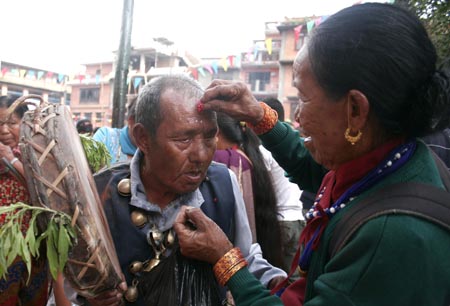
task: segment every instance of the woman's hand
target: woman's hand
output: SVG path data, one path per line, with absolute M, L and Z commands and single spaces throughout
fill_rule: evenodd
M 0 144 L 0 159 L 4 157 L 9 161 L 10 161 L 15 157 L 12 150 L 10 146 L 6 145 L 4 145 L 1 141 Z
M 245 121 L 255 125 L 264 117 L 264 111 L 250 91 L 245 83 L 241 82 L 236 82 L 224 80 L 213 80 L 213 82 L 209 85 L 200 101 L 202 104 L 199 109 L 219 111 L 227 114 L 237 120 L 241 121 Z
M 178 236 L 181 252 L 185 256 L 209 263 L 214 264 L 226 253 L 233 248 L 233 246 L 219 226 L 209 218 L 198 208 L 194 208 L 183 205 L 174 223 L 174 228 Z

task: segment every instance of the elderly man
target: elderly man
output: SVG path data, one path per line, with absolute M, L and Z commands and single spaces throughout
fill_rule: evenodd
M 171 75 L 154 79 L 143 88 L 138 98 L 133 135 L 138 148 L 129 166 L 120 164 L 95 175 L 97 186 L 104 202 L 104 207 L 120 263 L 129 289 L 123 294 L 127 305 L 221 305 L 224 298 L 224 289 L 217 284 L 212 273 L 212 266 L 184 258 L 180 253 L 172 227 L 177 214 L 183 205 L 199 207 L 216 222 L 241 251 L 249 262 L 249 269 L 265 286 L 272 287 L 286 276 L 285 272 L 272 266 L 263 258 L 258 244 L 251 244 L 252 239 L 243 201 L 236 178 L 225 166 L 212 162 L 218 129 L 215 112 L 198 112 L 196 105 L 203 92 L 197 82 L 186 76 Z M 119 305 L 123 293 L 119 290 L 113 290 L 88 301 L 91 305 Z

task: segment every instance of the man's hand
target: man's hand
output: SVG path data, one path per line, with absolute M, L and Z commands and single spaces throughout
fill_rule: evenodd
M 185 256 L 210 263 L 214 264 L 226 253 L 230 250 L 233 246 L 219 226 L 209 218 L 198 208 L 183 206 L 182 207 L 174 223 L 174 228 L 178 236 L 181 252 Z
M 127 287 L 126 282 L 122 282 L 118 287 L 119 288 L 108 291 L 104 292 L 100 294 L 94 298 L 86 298 L 86 299 L 89 303 L 92 306 L 119 306 L 124 305 L 124 303 L 122 299 L 123 295 L 123 294 L 127 289 Z

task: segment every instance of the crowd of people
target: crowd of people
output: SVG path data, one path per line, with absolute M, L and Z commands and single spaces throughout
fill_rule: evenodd
M 111 164 L 93 175 L 123 275 L 121 284 L 95 296 L 85 296 L 59 275 L 58 280 L 51 280 L 44 252 L 32 260 L 31 274 L 18 256 L 0 281 L 0 306 L 27 305 L 193 305 L 306 305 L 450 305 L 450 176 L 449 171 L 450 69 L 437 66 L 436 51 L 419 19 L 406 10 L 392 4 L 366 3 L 346 8 L 329 17 L 314 29 L 293 63 L 293 85 L 298 91 L 299 103 L 295 114 L 298 130 L 284 120 L 283 104 L 277 99 L 257 100 L 244 82 L 215 79 L 205 90 L 190 76 L 173 74 L 152 79 L 127 106 L 127 123 L 122 129 L 102 127 L 95 131 L 89 119 L 76 122 L 77 131 L 105 144 L 111 156 Z M 30 201 L 19 147 L 20 121 L 27 107 L 15 107 L 11 99 L 3 95 L 0 99 L 0 174 L 1 206 Z M 29 214 L 20 226 L 24 234 L 28 226 Z M 0 215 L 0 226 L 4 226 L 5 216 Z

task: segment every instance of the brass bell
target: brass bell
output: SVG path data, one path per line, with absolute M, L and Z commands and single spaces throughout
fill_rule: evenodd
M 160 261 L 160 259 L 158 258 L 154 258 L 150 260 L 148 264 L 145 268 L 144 271 L 147 272 L 151 271 L 152 269 L 158 265 L 159 265 Z
M 139 261 L 134 261 L 130 264 L 129 269 L 129 270 L 132 274 L 136 274 L 138 273 L 142 270 L 143 266 L 143 263 Z
M 129 177 L 124 179 L 120 180 L 117 186 L 119 194 L 123 196 L 129 196 L 131 193 L 131 186 Z
M 134 225 L 139 228 L 142 228 L 148 221 L 147 216 L 143 213 L 139 211 L 136 210 L 131 213 L 131 220 Z
M 129 302 L 131 303 L 136 301 L 138 298 L 138 290 L 136 286 L 132 286 L 128 288 L 124 295 L 125 299 Z

